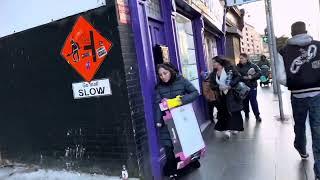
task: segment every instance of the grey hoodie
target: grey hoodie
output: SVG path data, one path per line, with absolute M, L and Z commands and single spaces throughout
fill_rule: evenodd
M 278 61 L 276 62 L 277 70 L 276 74 L 278 82 L 283 85 L 286 86 L 287 86 L 287 79 L 286 72 L 285 70 L 283 57 L 278 53 Z M 306 34 L 300 34 L 294 36 L 288 40 L 287 44 L 291 45 L 304 46 L 311 44 L 311 43 L 313 39 L 310 35 Z M 320 92 L 310 92 L 308 93 L 296 94 L 292 95 L 297 98 L 313 97 L 320 94 Z

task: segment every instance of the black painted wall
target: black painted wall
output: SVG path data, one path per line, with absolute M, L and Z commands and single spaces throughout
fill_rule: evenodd
M 116 8 L 113 1 L 109 1 L 106 6 L 8 36 L 0 39 L 0 80 L 1 84 L 0 93 L 0 150 L 4 158 L 14 161 L 41 165 L 42 167 L 69 168 L 82 171 L 93 172 L 115 175 L 119 175 L 123 164 L 127 165 L 131 176 L 138 176 L 147 178 L 150 166 L 148 157 L 147 138 L 143 108 L 143 101 L 140 86 L 138 69 L 133 40 L 133 36 L 130 25 L 119 25 L 117 19 Z M 74 24 L 80 14 L 88 21 L 105 37 L 112 41 L 113 47 L 93 79 L 110 78 L 112 96 L 104 96 L 97 98 L 73 99 L 72 83 L 84 81 L 78 73 L 61 57 L 60 52 L 66 38 L 71 31 Z

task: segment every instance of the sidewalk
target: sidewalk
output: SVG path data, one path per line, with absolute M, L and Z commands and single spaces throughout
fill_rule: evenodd
M 308 161 L 301 161 L 300 157 L 293 147 L 294 135 L 289 93 L 287 90 L 283 90 L 284 114 L 290 117 L 288 121 L 282 122 L 277 120 L 276 116 L 279 116 L 279 110 L 277 98 L 272 92 L 272 87 L 268 88 L 258 88 L 258 98 L 262 120 L 261 124 L 256 122 L 252 113 L 251 119 L 244 123 L 245 131 L 236 136 L 232 136 L 230 140 L 223 140 L 221 133 L 215 132 L 212 125 L 206 130 L 204 135 L 207 147 L 207 154 L 201 161 L 201 168 L 186 175 L 181 179 L 186 180 L 314 180 L 313 167 L 313 158 L 311 155 Z M 310 128 L 307 126 L 308 151 L 312 155 Z
M 119 177 L 114 177 L 102 175 L 91 174 L 81 173 L 70 171 L 66 171 L 48 170 L 33 168 L 21 166 L 16 166 L 12 167 L 4 167 L 0 168 L 0 180 L 118 180 L 121 178 Z M 133 178 L 129 178 L 129 180 L 137 180 L 139 179 Z M 120 177 L 120 173 L 119 171 L 119 175 Z
M 230 140 L 223 140 L 223 136 L 219 132 L 215 132 L 211 124 L 205 131 L 204 136 L 207 147 L 207 151 L 206 155 L 201 161 L 201 168 L 189 173 L 180 179 L 185 180 L 314 180 L 313 169 L 313 157 L 311 156 L 308 161 L 301 161 L 300 157 L 293 147 L 294 134 L 293 129 L 292 116 L 289 121 L 281 122 L 275 117 L 279 115 L 277 97 L 273 95 L 271 87 L 267 88 L 258 89 L 258 99 L 260 106 L 261 116 L 263 121 L 257 124 L 252 113 L 251 119 L 244 123 L 245 131 L 236 136 L 232 136 Z M 121 178 L 101 175 L 96 175 L 66 171 L 60 171 L 21 167 L 17 166 L 15 167 L 4 167 L 0 168 L 0 180 L 115 180 Z M 284 105 L 284 112 L 287 116 L 292 115 L 288 91 L 284 91 L 283 95 Z M 308 133 L 308 150 L 311 155 L 311 143 L 310 129 L 307 125 Z

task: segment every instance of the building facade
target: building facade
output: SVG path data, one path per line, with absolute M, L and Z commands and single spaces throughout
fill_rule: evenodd
M 163 149 L 159 146 L 154 117 L 154 88 L 157 82 L 156 65 L 163 62 L 171 62 L 176 66 L 184 77 L 191 81 L 198 90 L 201 96 L 192 104 L 200 126 L 203 131 L 209 123 L 206 108 L 206 103 L 202 95 L 202 72 L 212 71 L 212 57 L 224 53 L 223 18 L 223 6 L 219 0 L 133 0 L 93 1 L 97 4 L 90 6 L 80 3 L 70 6 L 61 0 L 47 1 L 46 5 L 38 0 L 36 9 L 43 9 L 53 14 L 41 17 L 42 12 L 32 18 L 48 18 L 46 19 L 23 19 L 29 8 L 21 8 L 21 21 L 13 25 L 0 39 L 1 66 L 6 68 L 2 71 L 3 83 L 8 85 L 1 88 L 3 105 L 1 110 L 0 147 L 2 158 L 29 164 L 37 164 L 47 167 L 76 170 L 113 175 L 118 175 L 125 164 L 131 177 L 162 180 L 161 167 L 165 160 Z M 89 89 L 86 98 L 75 98 L 75 85 L 80 83 L 82 88 L 95 85 L 101 80 L 108 80 L 109 95 L 94 96 L 95 89 Z M 93 66 L 97 68 L 91 80 L 85 80 L 82 73 L 90 70 Z M 50 11 L 50 9 L 65 9 L 50 7 L 61 4 L 73 9 L 66 11 Z M 110 50 L 105 50 L 102 39 L 106 39 L 111 42 Z M 30 26 L 20 27 L 23 22 L 38 22 Z M 94 66 L 98 58 L 105 57 L 99 66 Z M 76 27 L 79 18 L 86 22 Z M 70 49 L 65 55 L 62 49 L 66 46 Z M 81 69 L 69 65 L 76 65 L 82 63 Z M 14 2 L 11 9 L 18 10 Z M 15 14 L 1 14 L 9 17 Z M 74 59 L 69 62 L 68 57 Z
M 5 23 L 8 30 L 1 29 L 0 47 L 1 65 L 4 69 L 1 74 L 6 85 L 1 88 L 1 105 L 0 148 L 1 158 L 11 163 L 18 163 L 37 165 L 46 168 L 62 169 L 119 176 L 124 164 L 128 170 L 130 177 L 142 177 L 146 179 L 152 179 L 143 97 L 141 90 L 139 70 L 128 8 L 128 4 L 124 2 L 108 1 L 88 1 L 75 4 L 59 0 L 42 2 L 36 0 L 32 4 L 18 5 L 13 1 L 6 4 L 7 11 L 0 12 L 2 17 L 16 17 Z M 96 68 L 91 80 L 85 80 L 87 73 L 91 73 Z M 31 8 L 34 16 L 25 16 Z M 62 53 L 65 46 L 67 49 L 66 54 Z
M 240 57 L 241 49 L 240 40 L 242 36 L 242 30 L 244 26 L 244 22 L 243 19 L 244 15 L 244 11 L 240 10 L 236 7 L 232 7 L 227 11 L 226 18 L 226 43 L 225 54 L 234 64 L 238 64 Z
M 142 0 L 135 1 L 129 1 L 137 56 L 140 70 L 140 77 L 143 77 L 142 90 L 144 98 L 144 109 L 148 132 L 149 142 L 149 147 L 151 151 L 151 156 L 152 172 L 155 179 L 161 179 L 161 167 L 165 159 L 163 150 L 157 142 L 156 130 L 154 124 L 153 106 L 154 96 L 154 87 L 157 82 L 155 68 L 157 64 L 164 62 L 169 61 L 176 66 L 184 77 L 191 81 L 198 90 L 201 95 L 202 93 L 202 85 L 203 78 L 201 74 L 211 69 L 211 58 L 223 52 L 223 48 L 222 44 L 223 38 L 222 28 L 223 16 L 223 7 L 219 0 L 209 0 L 205 1 L 201 0 L 152 0 L 148 1 Z M 202 95 L 192 104 L 201 129 L 204 129 L 209 122 L 206 113 L 206 103 Z M 168 57 L 157 58 L 159 54 L 166 54 Z
M 254 27 L 246 23 L 245 24 L 242 32 L 241 45 L 241 52 L 250 55 L 259 55 L 263 54 L 264 51 L 263 46 L 262 36 L 256 31 Z

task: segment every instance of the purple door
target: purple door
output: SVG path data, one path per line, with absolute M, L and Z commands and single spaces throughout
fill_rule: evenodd
M 150 18 L 149 18 L 148 22 L 150 35 L 150 39 L 153 51 L 155 51 L 156 44 L 157 45 L 164 45 L 166 44 L 165 41 L 164 27 L 163 23 L 154 20 Z M 159 154 L 160 156 L 158 160 L 158 162 L 160 163 L 160 167 L 164 165 L 164 159 L 165 155 L 164 151 L 162 147 L 159 147 L 160 154 Z M 160 60 L 154 56 L 153 61 L 154 59 L 155 66 L 155 68 L 157 64 L 164 63 L 162 62 L 164 61 Z M 155 52 L 152 53 L 155 55 Z M 157 77 L 156 74 L 155 77 Z
M 149 26 L 148 26 L 150 34 L 150 39 L 153 52 L 154 58 L 153 58 L 155 66 L 155 68 L 157 64 L 160 64 L 164 62 L 164 58 L 163 55 L 164 53 L 162 47 L 166 47 L 165 37 L 164 32 L 164 27 L 163 23 L 150 19 L 149 20 Z M 164 54 L 169 54 L 167 53 L 166 53 Z M 168 59 L 168 58 L 169 57 L 165 58 Z
M 161 23 L 151 19 L 150 18 L 148 22 L 149 24 L 149 29 L 151 37 L 151 43 L 153 47 L 157 44 L 165 45 L 163 44 L 165 44 L 164 31 L 163 23 Z

